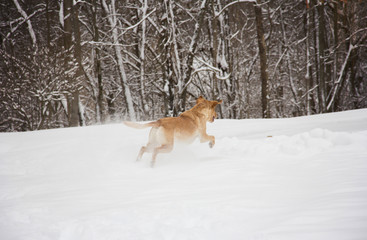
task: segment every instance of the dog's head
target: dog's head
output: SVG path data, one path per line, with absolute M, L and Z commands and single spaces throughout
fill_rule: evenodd
M 207 100 L 201 96 L 196 100 L 197 107 L 198 106 L 200 106 L 201 110 L 201 113 L 205 115 L 206 117 L 206 121 L 210 122 L 214 122 L 215 118 L 217 118 L 217 114 L 215 110 L 215 108 L 217 105 L 222 103 L 222 100 L 218 101 L 211 101 Z

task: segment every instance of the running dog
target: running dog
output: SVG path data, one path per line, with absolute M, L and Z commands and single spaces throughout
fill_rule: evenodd
M 213 122 L 217 116 L 215 109 L 217 105 L 222 103 L 222 100 L 218 101 L 209 101 L 200 96 L 196 101 L 196 105 L 192 108 L 184 112 L 177 117 L 169 117 L 160 119 L 156 121 L 143 124 L 133 122 L 125 121 L 124 124 L 130 127 L 140 129 L 152 127 L 149 134 L 149 139 L 147 145 L 142 147 L 138 155 L 137 160 L 140 160 L 145 152 L 153 153 L 152 156 L 151 166 L 154 167 L 157 155 L 160 153 L 168 153 L 172 151 L 174 145 L 174 141 L 177 140 L 189 143 L 193 142 L 196 137 L 199 137 L 201 143 L 210 141 L 208 142 L 211 149 L 215 143 L 215 137 L 207 134 L 206 131 L 206 122 Z

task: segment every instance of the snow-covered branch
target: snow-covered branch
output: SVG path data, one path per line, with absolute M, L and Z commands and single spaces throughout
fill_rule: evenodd
M 198 73 L 204 71 L 208 71 L 215 72 L 217 80 L 224 80 L 222 81 L 229 79 L 229 78 L 231 75 L 232 74 L 227 74 L 224 76 L 217 75 L 222 72 L 221 70 L 213 66 L 208 63 L 197 57 L 194 58 L 197 60 L 206 66 L 207 67 L 203 67 L 196 69 L 193 71 L 189 81 L 186 83 L 183 89 L 185 89 L 189 86 L 193 79 L 193 76 Z
M 229 7 L 235 4 L 240 3 L 256 3 L 256 0 L 236 0 L 234 1 L 229 3 L 225 6 L 218 12 L 215 15 L 216 18 L 220 16 L 224 11 L 225 10 Z
M 10 32 L 4 37 L 3 42 L 4 43 L 11 35 L 12 34 L 21 26 L 26 22 L 28 25 L 28 30 L 30 25 L 31 29 L 30 34 L 31 35 L 32 43 L 34 47 L 37 42 L 36 41 L 36 37 L 31 24 L 30 19 L 38 13 L 44 10 L 41 8 L 39 8 L 31 14 L 24 17 L 22 14 L 21 21 L 18 22 L 16 26 L 12 27 L 11 25 L 13 24 L 10 24 Z M 25 13 L 24 10 L 23 12 Z
M 327 106 L 327 110 L 329 111 L 332 105 L 333 105 L 336 98 L 335 98 L 338 92 L 342 85 L 342 81 L 346 71 L 348 62 L 351 54 L 352 50 L 356 48 L 357 47 L 351 44 L 350 43 L 349 49 L 344 61 L 341 71 L 340 71 L 338 80 L 335 82 L 333 90 L 331 91 L 331 95 L 329 103 Z
M 28 18 L 28 16 L 24 10 L 21 7 L 18 1 L 19 0 L 13 0 L 13 1 L 16 6 L 18 11 L 22 16 L 24 19 L 28 19 L 26 21 L 28 26 L 28 30 L 32 40 L 33 46 L 36 47 L 37 43 L 36 35 L 33 29 L 31 22 Z
M 122 33 L 125 33 L 130 30 L 135 28 L 141 24 L 143 22 L 153 13 L 158 9 L 154 8 L 151 12 L 147 14 L 139 21 L 135 24 L 126 28 L 122 29 L 125 31 Z

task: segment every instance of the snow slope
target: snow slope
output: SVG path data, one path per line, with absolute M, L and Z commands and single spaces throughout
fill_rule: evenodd
M 177 146 L 172 153 L 158 156 L 156 166 L 153 170 L 149 166 L 151 154 L 146 154 L 141 162 L 134 162 L 140 148 L 147 140 L 148 130 L 130 129 L 121 124 L 20 133 L 0 133 L 0 240 L 56 240 L 146 239 L 150 240 L 181 239 L 196 239 L 309 240 L 336 240 L 367 239 L 367 109 L 352 111 L 288 119 L 252 120 L 220 120 L 208 125 L 208 133 L 216 135 L 216 144 L 213 149 L 197 141 L 188 146 Z

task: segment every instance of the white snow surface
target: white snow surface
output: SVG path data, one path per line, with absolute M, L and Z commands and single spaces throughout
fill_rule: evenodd
M 83 240 L 122 239 L 126 240 L 145 239 L 152 240 L 179 239 L 274 240 L 340 240 L 367 239 L 367 109 L 344 112 L 286 119 L 218 120 L 212 124 L 208 123 L 208 133 L 216 136 L 216 145 L 211 150 L 206 143 L 201 144 L 198 140 L 187 146 L 175 146 L 173 153 L 158 155 L 155 168 L 150 168 L 151 154 L 146 154 L 140 162 L 134 162 L 140 148 L 146 142 L 149 130 L 132 129 L 121 124 L 50 130 L 21 133 L 0 133 L 0 240 Z

